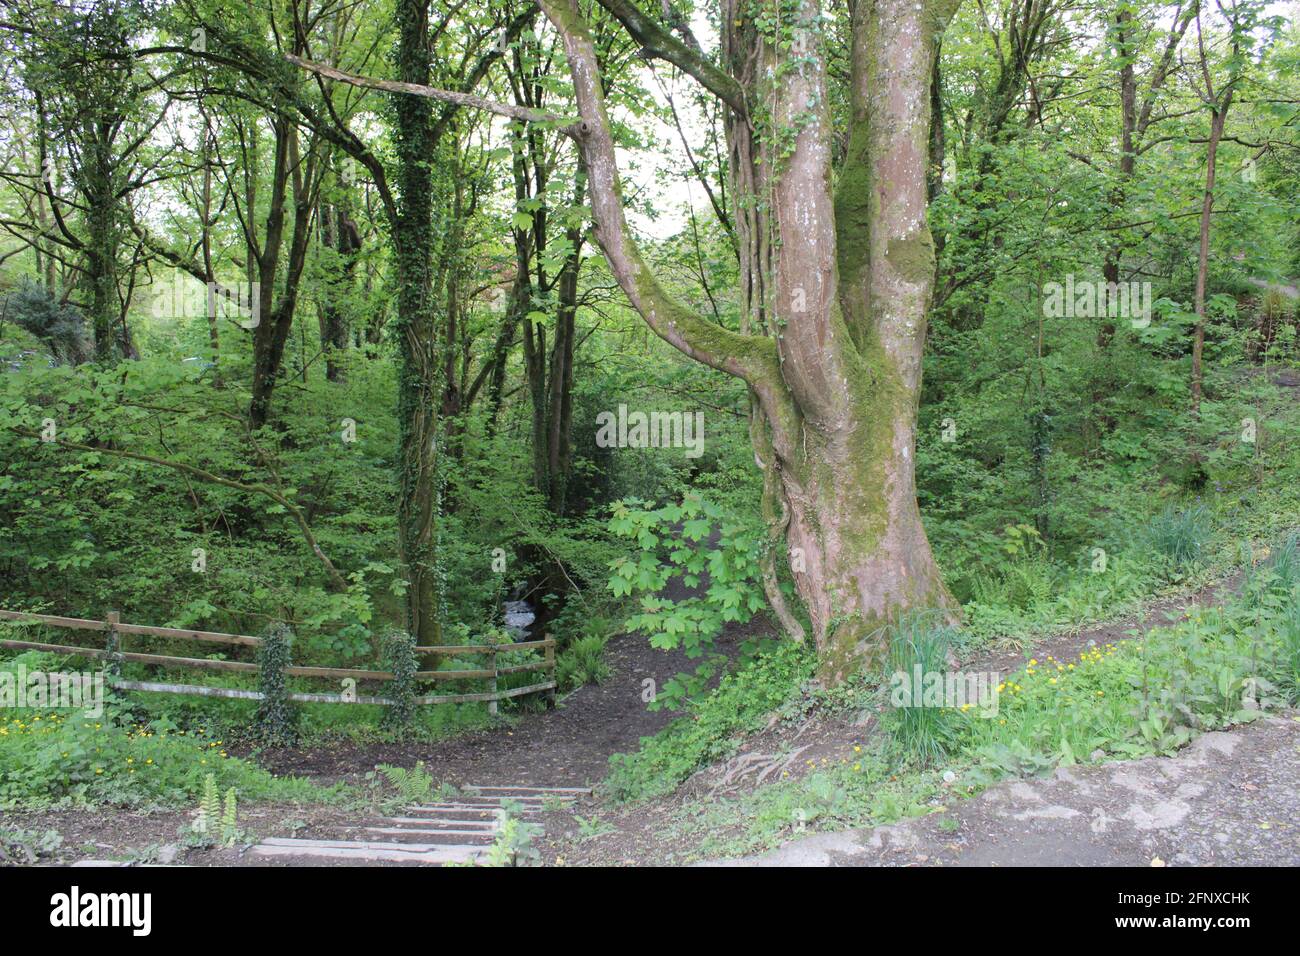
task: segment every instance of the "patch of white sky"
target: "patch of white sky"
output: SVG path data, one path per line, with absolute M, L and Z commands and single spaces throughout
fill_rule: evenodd
M 659 59 L 652 65 L 633 59 L 634 81 L 648 96 L 654 108 L 636 113 L 613 98 L 609 105 L 612 123 L 633 130 L 639 142 L 634 147 L 616 146 L 616 157 L 627 205 L 625 213 L 630 227 L 641 238 L 662 242 L 682 233 L 688 227 L 692 213 L 701 224 L 715 217 L 710 202 L 690 163 L 683 138 L 702 165 L 710 126 L 695 94 L 698 84 L 694 79 Z M 691 20 L 691 29 L 706 52 L 717 49 L 717 31 L 705 14 L 696 10 Z M 508 140 L 508 121 L 499 117 L 488 122 L 488 145 L 498 148 Z M 488 201 L 508 216 L 513 210 L 513 196 L 508 188 Z M 675 125 L 669 105 L 670 96 L 681 130 Z M 589 244 L 585 255 L 599 254 Z
M 683 137 L 698 160 L 703 160 L 709 125 L 694 93 L 698 81 L 661 61 L 655 61 L 652 68 L 648 65 L 638 67 L 638 81 L 656 104 L 655 114 L 644 118 L 615 113 L 615 118 L 637 128 L 649 121 L 652 127 L 640 130 L 653 149 L 617 149 L 618 159 L 624 182 L 624 195 L 634 202 L 627 212 L 628 223 L 638 234 L 657 240 L 665 240 L 681 233 L 688 225 L 693 210 L 698 222 L 712 219 L 714 214 L 707 195 L 696 176 L 682 141 Z M 697 9 L 691 19 L 691 30 L 707 52 L 717 48 L 717 31 L 704 12 Z M 681 128 L 680 134 L 672 119 L 668 97 L 673 101 Z M 642 211 L 642 207 L 650 209 L 650 216 Z

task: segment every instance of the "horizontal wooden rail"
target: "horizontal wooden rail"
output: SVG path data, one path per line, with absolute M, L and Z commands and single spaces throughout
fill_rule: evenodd
M 539 660 L 523 664 L 504 667 L 499 667 L 496 671 L 496 675 L 505 675 L 547 669 L 551 666 L 546 660 Z
M 256 663 L 189 658 L 133 652 L 121 652 L 122 660 L 168 667 L 188 667 L 233 672 L 256 672 L 259 668 Z M 391 672 L 362 669 L 290 665 L 284 669 L 288 676 L 386 681 L 395 679 Z M 4 639 L 0 639 L 0 647 L 102 658 L 109 656 L 106 649 Z M 514 668 L 499 671 L 487 670 L 429 671 L 417 672 L 414 676 L 417 680 L 436 681 L 489 678 L 498 673 L 514 672 Z M 544 661 L 524 668 L 544 666 Z
M 201 641 L 234 645 L 256 646 L 261 644 L 261 638 L 256 637 L 186 629 L 159 627 L 122 623 L 117 623 L 114 628 L 121 634 L 151 635 L 168 638 Z M 109 622 L 4 610 L 0 610 L 0 620 L 8 620 L 23 623 L 36 623 L 65 628 L 107 632 L 110 627 Z
M 123 651 L 120 655 L 123 660 L 169 666 L 195 667 L 229 671 L 255 672 L 259 667 L 253 663 L 185 658 Z M 0 646 L 16 649 L 35 650 L 59 654 L 83 656 L 103 659 L 110 656 L 107 649 L 2 639 Z
M 493 693 L 484 693 L 460 695 L 443 697 L 439 696 L 429 696 L 416 698 L 415 703 L 422 704 L 485 702 L 497 701 L 553 689 L 558 685 L 553 681 L 536 684 Z
M 207 697 L 252 700 L 263 700 L 262 692 L 246 689 L 211 687 L 203 685 L 179 684 L 118 680 L 113 682 L 113 688 L 149 692 L 186 694 Z M 480 702 L 491 702 L 551 690 L 557 686 L 554 680 L 491 694 L 440 695 L 415 698 L 414 704 L 423 705 Z M 347 697 L 335 694 L 291 692 L 289 696 L 291 700 L 301 702 L 378 705 L 387 706 L 394 702 L 389 698 L 366 696 Z
M 490 669 L 480 669 L 476 670 L 442 671 L 419 671 L 414 675 L 417 680 L 428 680 L 433 681 L 463 679 L 484 679 L 492 677 L 496 672 Z

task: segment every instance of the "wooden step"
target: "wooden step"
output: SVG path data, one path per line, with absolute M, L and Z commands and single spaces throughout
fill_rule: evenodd
M 591 787 L 479 787 L 466 783 L 462 790 L 474 793 L 499 795 L 497 793 L 543 793 L 566 793 L 573 796 L 591 796 Z
M 565 796 L 557 795 L 545 796 L 533 794 L 494 794 L 490 795 L 462 794 L 459 799 L 468 805 L 498 805 L 504 801 L 509 801 L 538 806 L 548 802 L 566 799 L 573 799 L 572 796 Z
M 435 864 L 473 861 L 481 858 L 486 850 L 484 846 L 445 844 L 385 842 L 371 841 L 319 840 L 284 838 L 269 838 L 251 849 L 252 854 L 265 857 L 290 857 L 294 856 Z
M 373 825 L 361 825 L 346 829 L 348 836 L 368 834 L 387 839 L 346 839 L 324 840 L 289 838 L 268 838 L 251 850 L 254 855 L 272 857 L 308 857 L 435 864 L 481 860 L 498 837 L 507 802 L 523 815 L 535 815 L 556 804 L 566 806 L 592 794 L 591 787 L 471 786 L 458 796 L 440 802 L 406 807 L 405 815 L 377 819 Z
M 407 824 L 421 826 L 441 825 L 446 826 L 480 828 L 486 830 L 496 830 L 499 822 L 495 819 L 478 821 L 474 820 L 417 816 L 415 817 L 397 817 L 385 818 L 380 822 L 398 824 Z
M 447 811 L 456 811 L 460 812 L 475 811 L 482 813 L 499 813 L 502 808 L 499 802 L 467 804 L 460 803 L 450 804 L 421 805 L 406 807 L 406 813 L 439 813 Z M 526 805 L 521 806 L 521 812 L 526 814 L 540 812 L 540 805 Z
M 414 829 L 391 827 L 364 827 L 365 832 L 380 834 L 391 837 L 406 836 L 429 843 L 440 844 L 466 842 L 465 838 L 486 840 L 489 845 L 496 841 L 497 831 Z

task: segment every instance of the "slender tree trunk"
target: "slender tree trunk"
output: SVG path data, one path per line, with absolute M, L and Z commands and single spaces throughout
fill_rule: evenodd
M 462 281 L 465 265 L 463 250 L 466 220 L 472 213 L 473 201 L 467 205 L 464 168 L 458 165 L 452 190 L 452 207 L 446 244 L 444 300 L 446 304 L 443 334 L 441 411 L 447 440 L 447 454 L 453 458 L 458 458 L 462 423 L 461 419 L 463 395 L 462 387 L 464 376 L 458 371 L 459 359 L 463 354 L 461 347 L 462 325 Z
M 927 189 L 927 199 L 932 204 L 943 190 L 944 165 L 946 157 L 946 144 L 942 97 L 941 42 L 937 38 L 933 48 L 930 88 L 930 126 Z M 935 236 L 936 255 L 942 251 L 942 236 Z
M 1196 318 L 1193 342 L 1191 378 L 1191 410 L 1194 415 L 1199 415 L 1203 392 L 1203 357 L 1205 334 L 1206 295 L 1210 238 L 1215 186 L 1217 149 L 1222 138 L 1229 104 L 1226 98 L 1223 107 L 1212 110 L 1211 129 L 1207 150 L 1205 186 L 1199 222 L 1199 244 L 1194 306 Z
M 259 279 L 257 324 L 253 331 L 253 377 L 249 416 L 254 428 L 263 426 L 269 420 L 272 397 L 282 365 L 285 346 L 292 325 L 309 243 L 316 172 L 316 154 L 313 149 L 304 171 L 298 147 L 296 128 L 286 120 L 276 120 L 276 153 L 271 197 L 262 251 L 257 263 Z M 294 213 L 289 252 L 284 265 L 284 285 L 277 299 L 275 293 L 285 229 L 286 201 L 292 191 Z
M 435 178 L 431 167 L 446 155 L 437 155 L 430 101 L 425 98 L 399 95 L 393 99 L 397 120 L 396 151 L 397 155 L 398 219 L 394 233 L 398 302 L 394 330 L 398 346 L 399 491 L 398 514 L 400 551 L 407 570 L 407 628 L 421 646 L 441 643 L 441 589 L 438 564 L 437 437 L 438 370 L 433 295 L 433 218 Z M 396 15 L 399 34 L 397 60 L 399 80 L 427 85 L 430 81 L 428 0 L 397 0 Z
M 1135 27 L 1132 10 L 1123 6 L 1115 16 L 1115 37 L 1116 51 L 1120 59 L 1119 78 L 1121 134 L 1120 149 L 1114 184 L 1110 194 L 1109 205 L 1117 217 L 1122 217 L 1127 198 L 1127 187 L 1134 174 L 1136 162 L 1135 137 L 1137 122 L 1136 82 L 1134 61 L 1136 54 L 1134 39 Z M 1117 234 L 1108 245 L 1103 265 L 1103 279 L 1114 286 L 1120 281 L 1122 245 L 1121 237 Z M 1099 350 L 1106 351 L 1116 331 L 1114 322 L 1103 316 L 1096 340 Z M 1095 394 L 1094 401 L 1100 397 Z
M 567 238 L 574 251 L 569 255 L 558 279 L 556 335 L 552 346 L 547 414 L 547 489 L 549 510 L 555 515 L 564 515 L 567 502 L 567 492 L 572 463 L 570 441 L 572 409 L 573 370 L 581 233 L 575 228 L 567 231 Z
M 349 184 L 341 178 L 336 184 L 339 194 L 338 202 L 321 204 L 322 243 L 335 252 L 334 270 L 325 283 L 326 296 L 321 311 L 321 347 L 325 354 L 327 381 L 342 381 L 344 374 L 340 357 L 347 349 L 351 336 L 347 302 L 354 281 L 357 257 L 361 247 L 359 230 L 350 213 Z
M 51 232 L 51 218 L 44 189 L 47 180 L 53 190 L 55 170 L 55 160 L 49 149 L 46 117 L 43 110 L 37 107 L 36 115 L 37 143 L 38 141 L 37 160 L 38 166 L 47 161 L 49 168 L 37 168 L 37 174 L 41 179 L 36 191 L 37 218 L 42 240 Z M 46 291 L 52 297 L 57 296 L 56 261 L 54 256 L 48 253 L 42 253 L 41 247 L 39 243 L 34 247 L 36 252 L 36 272 L 42 277 Z
M 495 435 L 503 402 L 508 359 L 514 343 L 526 304 L 528 295 L 527 272 L 514 280 L 507 305 L 493 348 L 487 382 L 488 394 L 487 398 L 488 408 L 487 433 L 489 437 Z
M 204 274 L 210 290 L 215 280 L 211 241 L 213 220 L 212 211 L 212 191 L 213 179 L 212 170 L 213 136 L 207 126 L 208 120 L 206 112 L 200 111 L 205 121 L 205 126 L 201 160 L 203 165 L 201 192 L 199 198 L 202 235 L 200 245 Z M 214 387 L 219 389 L 223 387 L 220 363 L 220 339 L 217 312 L 214 301 L 210 297 L 205 312 L 207 318 L 210 354 L 213 370 L 212 382 Z

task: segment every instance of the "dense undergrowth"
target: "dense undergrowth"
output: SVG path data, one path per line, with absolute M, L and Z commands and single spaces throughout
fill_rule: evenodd
M 92 717 L 80 709 L 8 708 L 0 724 L 0 809 L 106 805 L 141 808 L 169 807 L 190 804 L 201 794 L 209 774 L 223 790 L 232 787 L 247 798 L 284 801 L 331 800 L 343 793 L 339 787 L 322 787 L 302 778 L 277 778 L 254 763 L 231 755 L 231 743 L 206 718 L 180 724 L 164 715 L 154 716 L 133 704 L 109 696 L 101 712 Z M 27 653 L 3 665 L 3 669 L 51 670 L 58 662 L 49 655 Z

